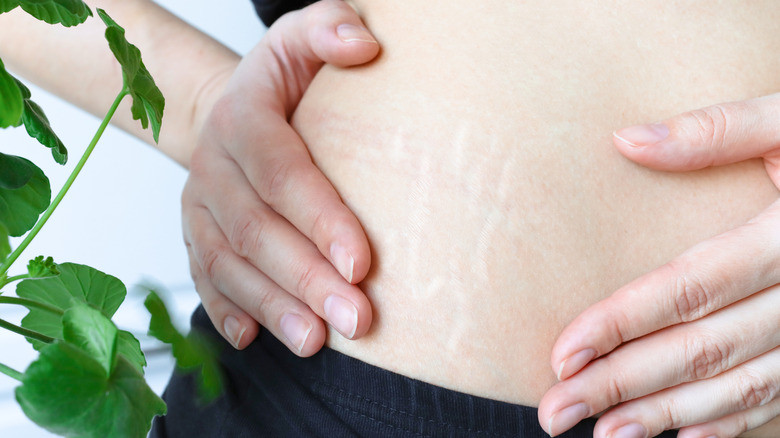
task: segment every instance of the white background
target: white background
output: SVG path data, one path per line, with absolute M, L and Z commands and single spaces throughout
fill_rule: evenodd
M 57 262 L 73 262 L 89 265 L 121 279 L 131 290 L 127 301 L 116 318 L 120 327 L 137 333 L 146 348 L 156 345 L 142 338 L 148 319 L 141 297 L 133 294 L 133 285 L 143 282 L 155 282 L 169 291 L 168 300 L 174 307 L 175 317 L 181 326 L 186 326 L 189 314 L 198 301 L 189 274 L 188 262 L 181 236 L 180 211 L 180 194 L 186 178 L 186 171 L 151 147 L 116 129 L 109 128 L 70 192 L 47 225 L 23 256 L 22 260 L 41 255 L 53 256 Z M 53 193 L 57 192 L 99 125 L 99 120 L 31 85 L 33 97 L 45 110 L 55 130 L 69 149 L 71 159 L 64 168 L 53 163 L 48 150 L 29 139 L 22 129 L 0 131 L 0 150 L 27 157 L 43 168 L 51 180 Z M 264 30 L 249 0 L 160 0 L 160 4 L 239 53 L 246 53 L 261 37 Z M 0 374 L 0 438 L 39 438 L 52 436 L 31 423 L 20 410 L 13 396 L 16 381 Z M 32 350 L 21 337 L 3 332 L 0 336 L 0 362 L 23 371 L 34 356 Z M 168 355 L 148 356 L 147 376 L 156 391 L 162 391 L 172 367 Z M 18 322 L 25 312 L 6 306 L 0 310 L 0 318 Z M 22 273 L 24 266 L 20 264 L 10 274 Z M 14 43 L 1 40 L 0 44 Z

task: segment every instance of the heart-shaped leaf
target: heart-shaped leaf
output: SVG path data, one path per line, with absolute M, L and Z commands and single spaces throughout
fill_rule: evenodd
M 13 157 L 14 167 L 18 173 L 0 178 L 3 182 L 0 186 L 0 223 L 4 224 L 10 236 L 18 237 L 24 234 L 34 226 L 40 215 L 49 205 L 51 198 L 51 191 L 49 181 L 41 169 L 28 160 L 20 157 Z M 24 179 L 28 179 L 23 186 L 15 189 L 9 189 L 3 187 L 16 185 Z M 30 172 L 29 178 L 26 172 Z

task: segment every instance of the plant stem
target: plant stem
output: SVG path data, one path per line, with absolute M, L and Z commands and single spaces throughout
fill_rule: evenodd
M 29 274 L 22 274 L 20 275 L 14 276 L 12 277 L 0 278 L 0 288 L 2 288 L 9 284 L 13 282 L 22 280 L 30 278 Z
M 65 313 L 60 309 L 50 305 L 33 300 L 17 297 L 12 297 L 0 296 L 0 304 L 15 304 L 24 306 L 28 308 L 35 308 L 55 314 L 61 316 Z
M 24 378 L 24 374 L 4 364 L 0 363 L 0 373 L 4 374 L 16 380 L 21 382 Z
M 129 92 L 126 86 L 117 96 L 90 143 L 63 186 L 60 191 L 43 214 L 18 247 L 17 247 L 0 268 L 0 275 L 6 273 L 10 267 L 18 258 L 40 231 L 64 197 L 79 174 L 94 149 L 117 109 L 121 101 Z
M 0 319 L 0 327 L 29 338 L 37 340 L 46 343 L 52 343 L 55 339 L 42 334 L 32 330 L 26 329 L 22 327 L 16 325 L 2 319 Z

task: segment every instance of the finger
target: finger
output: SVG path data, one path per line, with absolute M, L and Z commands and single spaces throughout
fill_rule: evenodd
M 310 241 L 288 222 L 266 206 L 249 186 L 236 163 L 228 160 L 214 160 L 203 172 L 205 176 L 204 181 L 217 181 L 216 175 L 222 176 L 220 183 L 233 189 L 219 192 L 230 196 L 208 197 L 203 201 L 238 256 L 248 260 L 280 287 L 308 305 L 313 311 L 325 319 L 346 338 L 355 339 L 368 332 L 372 315 L 369 302 L 360 289 L 346 282 Z
M 780 345 L 780 287 L 772 287 L 697 321 L 674 326 L 623 345 L 607 356 L 592 363 L 575 375 L 551 388 L 540 401 L 539 414 L 541 424 L 549 424 L 550 431 L 561 432 L 576 424 L 581 418 L 555 416 L 571 406 L 584 405 L 588 414 L 600 412 L 612 406 L 686 382 L 702 380 L 725 372 Z
M 565 328 L 553 347 L 551 364 L 560 379 L 566 379 L 578 371 L 590 361 L 611 351 L 620 344 L 668 326 L 700 318 L 758 291 L 780 282 L 780 266 L 779 260 L 780 236 L 776 231 L 780 218 L 780 200 L 747 224 L 695 246 L 664 266 L 632 282 L 615 292 L 612 296 L 589 307 Z
M 256 338 L 259 329 L 257 321 L 213 287 L 211 283 L 203 274 L 192 253 L 191 248 L 187 245 L 190 264 L 190 271 L 202 303 L 214 326 L 217 330 L 234 348 L 241 350 L 245 348 Z
M 284 291 L 245 260 L 233 252 L 206 208 L 194 208 L 188 213 L 189 220 L 184 226 L 185 239 L 190 242 L 199 242 L 199 245 L 191 245 L 192 254 L 197 266 L 193 274 L 204 274 L 209 283 L 199 281 L 201 277 L 196 277 L 196 283 L 205 286 L 199 293 L 205 294 L 208 299 L 221 292 L 233 303 L 250 314 L 253 318 L 265 327 L 278 339 L 282 341 L 295 353 L 303 357 L 309 356 L 318 351 L 324 343 L 326 332 L 321 320 L 303 303 Z M 212 319 L 216 325 L 221 321 Z
M 644 429 L 645 434 L 638 434 L 634 436 L 655 436 L 663 431 L 698 424 L 720 418 L 731 413 L 745 411 L 768 404 L 777 398 L 780 393 L 780 357 L 780 348 L 747 362 L 736 368 L 712 378 L 680 385 L 619 406 L 608 412 L 599 419 L 594 430 L 594 437 L 622 436 L 616 432 L 624 427 L 638 431 Z
M 317 246 L 321 254 L 325 256 L 349 283 L 356 284 L 364 279 L 370 267 L 370 252 L 369 245 L 360 222 L 344 204 L 336 191 L 319 169 L 313 164 L 306 148 L 300 138 L 285 121 L 277 117 L 273 119 L 268 118 L 261 126 L 245 131 L 245 135 L 255 135 L 250 138 L 239 138 L 238 144 L 247 145 L 240 154 L 246 162 L 259 164 L 243 168 L 246 176 L 261 199 L 288 221 Z
M 285 15 L 270 28 L 268 33 L 269 43 L 276 53 L 291 55 L 293 63 L 327 63 L 342 67 L 363 64 L 374 58 L 379 52 L 379 46 L 375 38 L 365 26 L 355 10 L 346 2 L 339 0 L 323 0 L 299 11 Z M 299 14 L 305 18 L 300 19 Z
M 368 242 L 358 220 L 344 204 L 332 185 L 312 162 L 305 144 L 290 126 L 288 120 L 310 82 L 324 62 L 345 66 L 366 63 L 379 53 L 379 46 L 365 28 L 355 11 L 345 2 L 338 0 L 319 1 L 303 10 L 285 15 L 272 26 L 263 41 L 243 59 L 228 87 L 228 98 L 220 100 L 212 114 L 212 123 L 227 128 L 215 131 L 222 133 L 229 132 L 235 136 L 231 139 L 217 138 L 206 139 L 215 142 L 226 141 L 233 156 L 240 164 L 253 187 L 270 206 L 316 244 L 321 253 L 333 264 L 348 282 L 355 284 L 364 279 L 370 267 L 370 252 Z M 232 129 L 236 120 L 250 120 L 239 129 Z M 268 82 L 258 83 L 257 75 L 268 78 Z M 248 88 L 245 84 L 256 84 Z
M 767 404 L 736 413 L 708 422 L 680 429 L 678 433 L 678 438 L 728 438 L 740 436 L 745 432 L 759 428 L 776 419 L 780 416 L 780 398 L 777 398 Z M 758 434 L 755 436 L 778 436 L 778 429 L 780 429 L 780 422 L 766 433 Z
M 628 158 L 643 165 L 657 169 L 683 171 L 700 169 L 705 167 L 727 164 L 768 155 L 777 155 L 780 144 L 780 99 L 780 93 L 749 100 L 716 105 L 682 114 L 652 125 L 633 126 L 616 131 L 614 135 L 614 145 Z

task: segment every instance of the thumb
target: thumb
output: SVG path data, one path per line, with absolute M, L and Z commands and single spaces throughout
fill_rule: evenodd
M 614 132 L 613 142 L 619 151 L 629 159 L 645 166 L 661 170 L 688 171 L 713 166 L 728 164 L 752 158 L 764 157 L 774 162 L 780 154 L 780 93 L 759 98 L 716 105 L 678 115 L 655 124 L 631 126 Z
M 316 64 L 326 63 L 344 67 L 366 63 L 376 57 L 379 52 L 379 44 L 365 26 L 355 10 L 347 2 L 340 0 L 321 0 L 301 10 L 285 15 L 269 29 L 268 36 L 272 38 L 278 35 L 285 35 L 281 50 L 303 61 Z

